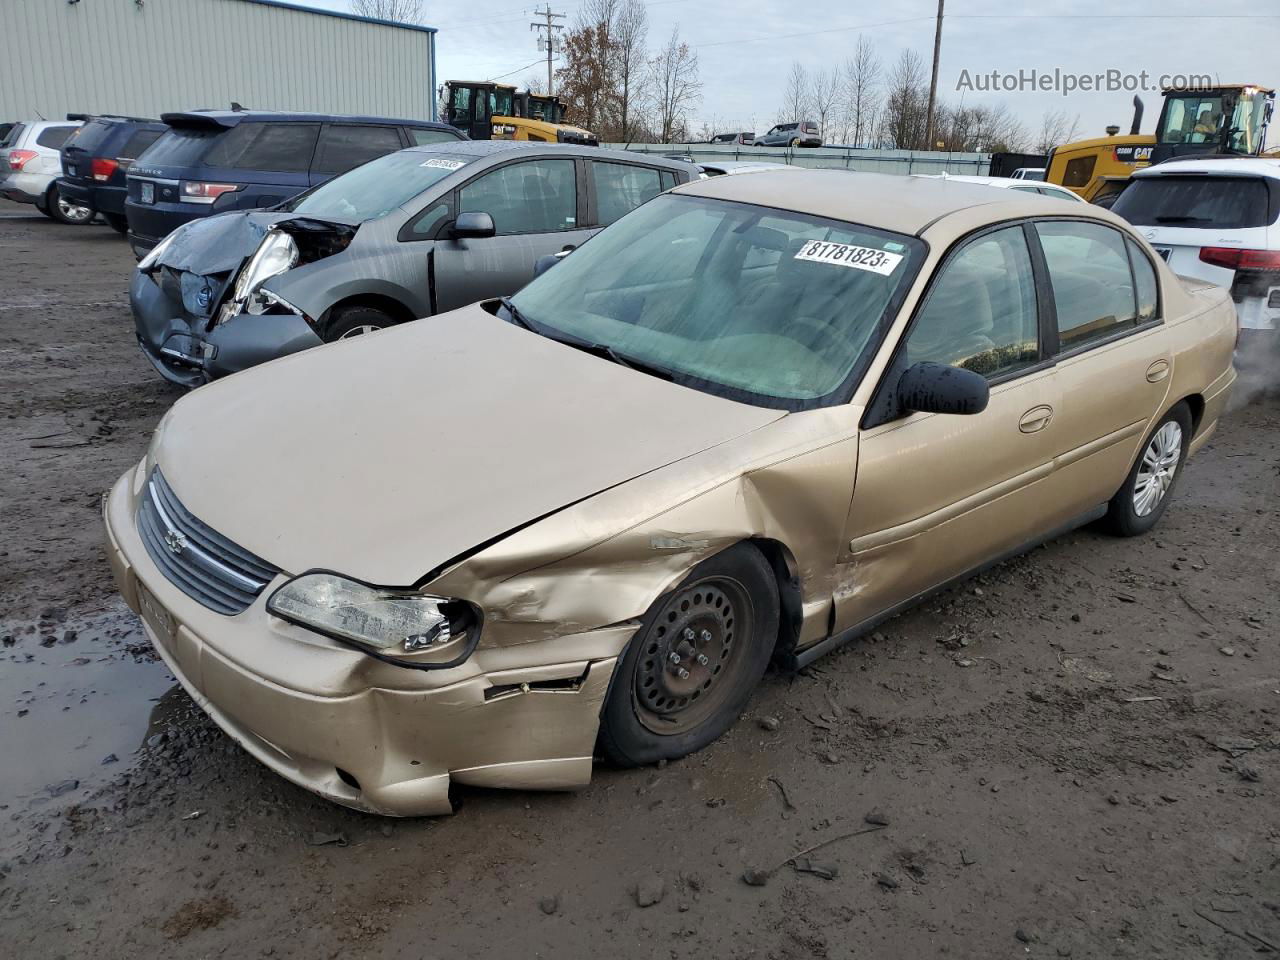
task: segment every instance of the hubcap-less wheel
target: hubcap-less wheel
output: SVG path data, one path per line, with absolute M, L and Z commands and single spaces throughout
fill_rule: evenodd
M 382 329 L 382 326 L 365 324 L 354 327 L 342 334 L 338 339 L 346 339 L 367 334 Z
M 1148 516 L 1161 502 L 1171 487 L 1181 459 L 1183 432 L 1179 422 L 1171 420 L 1161 427 L 1151 439 L 1144 454 L 1135 480 L 1133 492 L 1133 506 L 1135 514 L 1140 517 Z
M 635 671 L 633 697 L 637 717 L 648 730 L 661 735 L 684 734 L 713 714 L 734 688 L 730 678 L 739 669 L 751 647 L 750 631 L 754 622 L 750 598 L 741 583 L 725 577 L 714 577 L 689 585 L 673 596 L 661 610 L 648 636 Z

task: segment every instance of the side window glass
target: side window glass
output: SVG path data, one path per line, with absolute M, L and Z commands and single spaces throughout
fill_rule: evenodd
M 400 150 L 403 146 L 397 129 L 393 127 L 368 125 L 331 124 L 323 133 L 314 168 L 316 172 L 328 174 L 342 173 L 376 157 Z
M 599 223 L 603 226 L 610 224 L 662 191 L 660 172 L 654 169 L 620 163 L 593 161 L 592 166 L 595 179 Z
M 310 165 L 319 128 L 319 124 L 297 123 L 252 122 L 240 124 L 218 140 L 204 159 L 209 166 L 280 172 L 305 172 Z
M 578 224 L 576 188 L 575 163 L 572 159 L 542 159 L 509 164 L 481 176 L 460 189 L 459 212 L 486 212 L 492 215 L 498 235 L 552 232 L 576 229 Z
M 1034 365 L 1040 360 L 1037 305 L 1031 259 L 1021 227 L 1010 227 L 980 236 L 950 257 L 934 280 L 906 343 L 908 365 L 928 361 L 962 367 L 992 378 Z
M 1102 225 L 1080 222 L 1038 222 L 1036 229 L 1045 257 L 1053 290 L 1061 348 L 1066 351 L 1108 336 L 1136 322 L 1136 296 L 1124 238 L 1118 231 Z
M 1149 259 L 1135 242 L 1126 238 L 1127 245 L 1134 274 L 1137 299 L 1137 322 L 1141 325 L 1158 317 L 1159 298 L 1157 274 Z
M 460 138 L 455 134 L 448 131 L 418 128 L 407 128 L 413 145 L 420 145 L 447 142 L 457 142 Z
M 1096 156 L 1079 157 L 1069 160 L 1064 171 L 1062 184 L 1067 187 L 1081 187 L 1087 185 L 1092 178 L 1096 162 Z
M 443 224 L 451 219 L 451 203 L 447 200 L 443 200 L 432 205 L 420 213 L 413 222 L 410 229 L 414 239 L 433 239 Z
M 676 177 L 674 173 L 670 171 L 662 171 L 662 187 L 664 191 L 674 188 L 676 185 Z
M 457 123 L 470 121 L 472 90 L 466 87 L 454 87 L 453 92 L 453 98 L 449 105 L 449 118 L 451 122 Z

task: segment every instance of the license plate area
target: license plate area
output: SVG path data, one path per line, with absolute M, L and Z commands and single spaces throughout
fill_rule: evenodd
M 72 164 L 73 165 L 67 165 L 66 170 L 67 175 L 71 177 L 75 177 L 78 173 L 78 169 L 76 165 Z
M 144 181 L 140 183 L 140 190 L 139 201 L 144 204 L 154 204 L 155 200 L 155 183 Z
M 137 582 L 137 591 L 141 616 L 145 622 L 160 639 L 165 642 L 172 640 L 176 630 L 174 618 L 154 597 L 141 581 Z

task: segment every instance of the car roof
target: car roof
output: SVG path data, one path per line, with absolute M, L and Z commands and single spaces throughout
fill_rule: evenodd
M 990 221 L 1045 215 L 1047 204 L 1061 204 L 1061 212 L 1079 216 L 1086 205 L 1019 191 L 994 192 L 989 186 L 946 178 L 885 174 L 809 168 L 792 171 L 763 171 L 747 176 L 725 176 L 695 181 L 675 188 L 675 193 L 741 202 L 866 225 L 905 234 L 918 235 L 949 215 L 973 208 L 991 206 Z M 1098 208 L 1090 208 L 1086 214 L 1109 223 L 1122 222 Z
M 684 160 L 671 160 L 655 155 L 581 145 L 507 140 L 459 140 L 455 142 L 448 141 L 411 146 L 405 150 L 434 154 L 448 154 L 458 156 L 480 157 L 517 152 L 533 152 L 551 155 L 562 154 L 627 162 L 689 172 L 691 168 L 696 171 L 696 167 Z
M 243 122 L 275 121 L 280 122 L 307 121 L 318 122 L 333 121 L 370 124 L 389 123 L 420 127 L 456 129 L 442 122 L 361 115 L 350 115 L 292 111 L 246 110 L 193 110 L 162 114 L 160 119 L 171 126 L 203 122 L 225 127 L 231 127 Z
M 1256 157 L 1215 157 L 1169 161 L 1136 171 L 1133 176 L 1144 178 L 1154 176 L 1193 174 L 1202 175 L 1206 174 L 1243 175 L 1262 176 L 1280 179 L 1280 158 Z

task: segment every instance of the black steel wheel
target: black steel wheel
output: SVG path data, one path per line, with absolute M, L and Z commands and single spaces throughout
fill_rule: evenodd
M 734 723 L 767 666 L 778 635 L 778 590 L 767 560 L 755 546 L 743 542 L 698 565 L 678 588 L 658 600 L 647 614 L 618 667 L 601 719 L 600 749 L 608 759 L 625 767 L 684 756 L 713 741 Z

